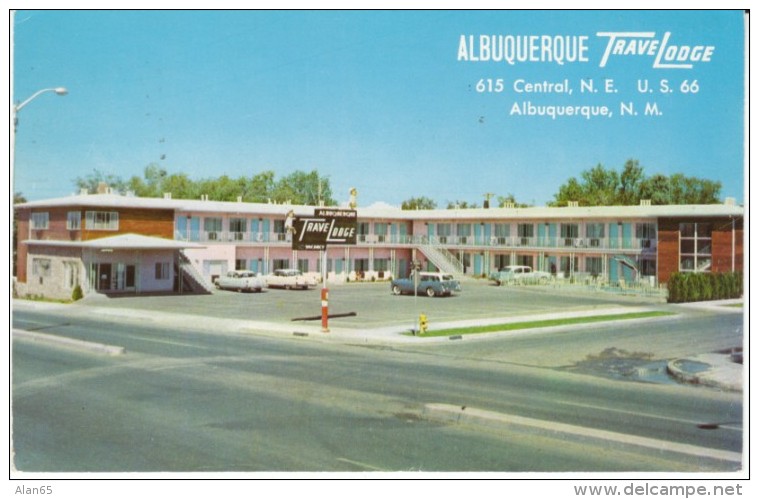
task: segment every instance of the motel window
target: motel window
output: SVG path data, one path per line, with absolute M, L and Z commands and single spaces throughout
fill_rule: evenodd
M 561 223 L 560 226 L 560 234 L 564 241 L 564 246 L 572 246 L 576 243 L 579 236 L 579 225 L 574 223 Z
M 67 214 L 67 230 L 81 230 L 81 211 L 69 211 Z
M 49 212 L 36 212 L 31 214 L 31 228 L 37 230 L 48 229 L 49 225 Z
M 511 260 L 510 255 L 496 254 L 498 255 L 494 255 L 495 266 L 497 269 L 501 269 L 505 267 L 510 265 Z
M 203 228 L 207 236 L 207 240 L 215 240 L 219 239 L 219 236 L 222 231 L 222 219 L 217 217 L 205 217 L 204 222 Z
M 516 260 L 516 265 L 528 266 L 534 268 L 533 261 L 534 263 L 534 259 L 532 255 L 517 255 Z
M 72 289 L 78 285 L 79 281 L 79 266 L 78 262 L 68 261 L 63 262 L 64 268 L 64 283 L 67 289 Z
M 465 244 L 472 233 L 472 224 L 457 224 L 456 230 L 459 243 Z
M 229 231 L 233 236 L 235 240 L 241 240 L 244 238 L 244 234 L 247 232 L 247 220 L 244 218 L 229 218 Z
M 274 232 L 276 235 L 278 241 L 286 241 L 286 231 L 285 224 L 286 220 L 274 220 Z
M 369 260 L 368 258 L 364 259 L 359 258 L 354 260 L 354 270 L 358 272 L 365 272 L 369 270 Z
M 640 242 L 642 248 L 652 248 L 652 241 L 656 241 L 656 224 L 652 223 L 637 223 L 636 226 L 636 237 Z
M 639 264 L 640 275 L 645 276 L 656 276 L 656 261 L 653 259 L 642 259 L 638 262 Z
M 305 273 L 309 272 L 309 260 L 307 259 L 298 259 L 297 263 L 297 267 L 301 272 Z
M 86 211 L 86 228 L 89 230 L 118 230 L 119 226 L 119 219 L 118 212 L 94 211 Z
M 437 231 L 437 235 L 440 237 L 446 237 L 451 235 L 451 224 L 443 223 L 437 225 L 436 229 Z
M 602 274 L 602 257 L 585 257 L 585 271 L 590 274 L 594 277 L 596 277 Z
M 272 263 L 273 265 L 273 270 L 277 270 L 286 269 L 290 267 L 290 261 L 287 259 L 273 259 Z
M 680 223 L 680 270 L 686 272 L 708 272 L 711 268 L 711 241 L 712 225 L 709 223 Z
M 494 226 L 494 236 L 499 239 L 499 244 L 500 243 L 504 243 L 506 239 L 510 237 L 510 225 L 506 224 L 496 223 Z M 504 240 L 500 241 L 502 239 Z
M 534 224 L 518 224 L 517 229 L 517 233 L 520 238 L 530 238 L 534 237 Z
M 376 271 L 380 271 L 384 272 L 389 270 L 389 266 L 390 260 L 387 258 L 375 258 L 374 261 L 374 270 Z
M 47 277 L 51 275 L 51 259 L 45 258 L 33 258 L 32 263 L 32 275 L 40 277 Z
M 248 270 L 247 265 L 247 260 L 245 259 L 236 259 L 235 262 L 235 270 Z
M 170 267 L 168 262 L 157 262 L 155 265 L 155 280 L 166 280 L 170 278 L 169 271 Z
M 517 225 L 517 234 L 519 238 L 519 245 L 526 246 L 531 244 L 534 237 L 534 225 L 522 223 Z
M 605 236 L 605 224 L 601 223 L 586 223 L 586 237 L 588 240 L 588 245 L 592 247 L 597 247 L 601 246 L 601 241 Z
M 389 223 L 374 223 L 374 232 L 378 237 L 378 242 L 384 242 L 386 239 Z

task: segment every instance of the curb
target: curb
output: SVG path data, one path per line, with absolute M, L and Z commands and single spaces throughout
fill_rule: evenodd
M 95 352 L 111 356 L 121 355 L 125 353 L 124 347 L 101 344 L 91 342 L 53 335 L 34 332 L 17 329 L 12 330 L 14 338 L 25 339 L 37 342 L 43 342 Z
M 743 392 L 742 375 L 742 365 L 736 363 L 731 360 L 729 355 L 717 354 L 705 354 L 693 357 L 674 359 L 667 363 L 667 372 L 675 378 L 683 382 L 708 386 L 727 391 Z M 689 362 L 696 370 L 685 368 Z

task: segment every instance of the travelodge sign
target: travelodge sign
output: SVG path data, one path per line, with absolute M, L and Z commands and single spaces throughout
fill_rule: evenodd
M 356 210 L 344 209 L 321 208 L 315 210 L 313 217 L 296 217 L 293 221 L 292 250 L 323 250 L 330 245 L 356 245 L 357 219 Z

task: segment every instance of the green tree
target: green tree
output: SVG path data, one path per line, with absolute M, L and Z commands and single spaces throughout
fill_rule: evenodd
M 410 198 L 402 202 L 401 206 L 402 210 L 425 210 L 436 209 L 437 205 L 435 201 L 431 199 L 424 196 L 418 197 Z
M 621 174 L 612 169 L 608 169 L 599 164 L 594 168 L 582 172 L 580 182 L 574 176 L 560 186 L 551 204 L 555 206 L 565 206 L 570 201 L 576 201 L 583 206 L 636 205 L 643 199 L 651 200 L 651 204 L 712 204 L 720 202 L 719 197 L 721 186 L 720 182 L 686 176 L 678 172 L 668 177 L 659 173 L 647 178 L 637 160 L 630 159 L 625 164 Z
M 451 210 L 454 209 L 474 209 L 479 208 L 478 203 L 469 203 L 466 201 L 460 201 L 449 201 L 447 204 L 447 209 Z
M 661 174 L 656 174 L 650 177 L 644 178 L 641 182 L 639 191 L 640 199 L 649 199 L 653 205 L 659 205 L 670 204 L 670 182 L 669 178 Z
M 126 190 L 127 183 L 119 176 L 112 174 L 107 174 L 94 168 L 93 172 L 83 177 L 77 177 L 74 182 L 78 189 L 86 189 L 87 192 L 91 194 L 97 193 L 100 185 L 104 184 L 112 188 L 114 192 L 118 192 Z
M 639 204 L 640 200 L 640 190 L 644 177 L 643 168 L 639 166 L 638 161 L 630 159 L 625 164 L 622 172 L 619 178 L 619 186 L 617 196 L 619 204 L 626 205 L 632 205 Z
M 326 205 L 333 205 L 337 204 L 332 197 L 331 189 L 328 178 L 319 176 L 318 171 L 314 170 L 308 173 L 301 171 L 297 171 L 281 179 L 274 184 L 271 198 L 275 201 L 281 203 L 289 202 L 298 205 L 311 205 L 318 206 L 320 200 Z
M 498 207 L 502 208 L 508 205 L 512 205 L 516 207 L 522 208 L 530 206 L 527 204 L 518 202 L 513 194 L 511 192 L 505 196 L 498 196 Z

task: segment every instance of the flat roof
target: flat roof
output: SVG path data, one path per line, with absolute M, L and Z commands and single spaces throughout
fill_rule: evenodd
M 179 241 L 155 237 L 136 234 L 122 234 L 113 236 L 83 241 L 38 240 L 27 240 L 23 242 L 31 246 L 79 247 L 83 248 L 125 250 L 156 250 L 160 249 L 171 250 L 195 248 L 201 248 L 206 247 L 196 243 Z
M 406 210 L 382 204 L 377 206 L 357 207 L 358 218 L 414 220 L 452 220 L 545 219 L 626 218 L 692 217 L 700 216 L 713 217 L 743 217 L 745 207 L 734 204 L 724 203 L 701 205 L 644 205 L 622 206 L 566 207 L 490 208 L 458 209 Z M 104 208 L 134 208 L 172 210 L 176 212 L 201 213 L 220 213 L 232 215 L 276 215 L 284 217 L 291 209 L 296 216 L 312 216 L 317 206 L 263 203 L 235 202 L 162 198 L 147 198 L 116 194 L 80 194 L 66 197 L 23 203 L 14 207 L 27 209 L 63 207 Z

